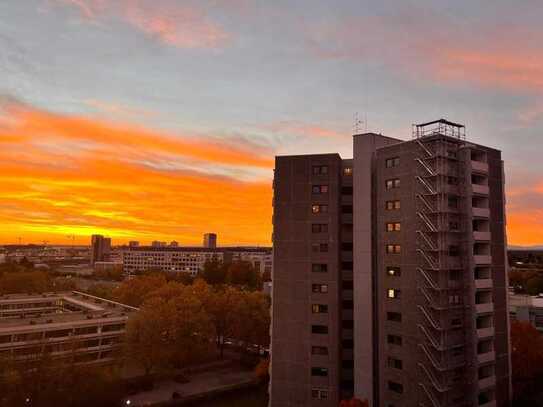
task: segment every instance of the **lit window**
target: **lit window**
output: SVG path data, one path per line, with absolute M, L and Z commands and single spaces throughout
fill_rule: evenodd
M 313 304 L 312 307 L 312 313 L 316 314 L 319 313 L 328 313 L 328 306 L 324 304 Z
M 388 298 L 395 299 L 401 298 L 400 297 L 400 293 L 402 292 L 398 289 L 389 289 L 388 288 L 387 293 Z
M 400 267 L 387 267 L 387 275 L 397 277 L 401 276 L 401 271 Z
M 323 194 L 328 193 L 328 185 L 313 185 L 312 188 L 312 193 L 315 194 Z
M 389 244 L 387 245 L 386 246 L 386 253 L 389 254 L 399 254 L 401 251 L 401 246 L 399 245 L 393 244 Z
M 390 201 L 386 201 L 386 210 L 399 210 L 400 208 L 400 201 L 398 200 L 392 200 Z
M 386 231 L 389 232 L 400 231 L 401 229 L 401 225 L 399 222 L 396 222 L 392 223 L 386 223 Z
M 312 271 L 315 272 L 327 272 L 327 264 L 312 264 Z
M 324 213 L 328 212 L 328 205 L 323 205 L 315 204 L 317 205 L 312 205 L 312 212 L 316 214 L 317 213 Z
M 351 176 L 352 174 L 352 168 L 350 167 L 345 167 L 343 170 L 343 174 L 346 176 Z
M 312 288 L 313 293 L 327 293 L 328 291 L 328 285 L 326 284 L 314 284 L 313 283 Z

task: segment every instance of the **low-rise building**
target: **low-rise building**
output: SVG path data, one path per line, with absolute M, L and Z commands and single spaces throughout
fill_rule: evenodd
M 138 247 L 128 247 L 123 250 L 123 269 L 126 274 L 136 274 L 147 271 L 154 270 L 168 272 L 185 272 L 195 276 L 203 267 L 206 262 L 214 260 L 225 262 L 230 262 L 240 260 L 249 261 L 263 273 L 272 269 L 272 253 L 271 248 L 263 247 L 230 247 L 214 248 L 192 247 L 145 247 L 142 246 Z
M 0 358 L 10 358 L 19 360 L 41 354 L 46 354 L 53 358 L 71 358 L 76 363 L 111 363 L 115 358 L 115 352 L 121 346 L 128 318 L 137 308 L 76 291 L 69 292 L 27 295 L 23 294 L 0 295 Z
M 525 322 L 531 323 L 538 331 L 543 332 L 543 295 L 535 296 L 531 296 L 527 295 L 510 293 L 509 298 L 509 305 L 510 319 Z

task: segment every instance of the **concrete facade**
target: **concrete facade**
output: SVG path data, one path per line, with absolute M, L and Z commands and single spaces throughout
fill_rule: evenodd
M 499 151 L 465 141 L 464 126 L 442 120 L 415 126 L 413 141 L 401 141 L 372 133 L 354 136 L 354 158 L 351 165 L 353 234 L 347 238 L 343 234 L 345 214 L 341 214 L 342 160 L 337 154 L 277 157 L 274 184 L 274 253 L 271 385 L 271 406 L 336 406 L 339 400 L 349 395 L 346 367 L 352 366 L 349 372 L 354 379 L 354 396 L 369 400 L 370 405 L 388 407 L 425 405 L 432 406 L 508 406 L 511 398 L 510 361 L 503 167 Z M 327 224 L 328 253 L 316 255 L 310 250 L 319 238 L 311 232 L 311 224 L 321 221 Z M 315 314 L 311 311 L 317 301 L 326 305 L 327 315 Z M 327 284 L 327 295 L 316 294 L 311 291 L 314 284 Z M 311 191 L 326 184 L 327 196 L 312 196 Z M 326 179 L 312 172 L 319 166 L 328 166 Z M 314 325 L 327 326 L 327 334 L 311 334 Z M 328 204 L 326 213 L 314 213 L 313 208 L 321 202 Z M 326 357 L 311 352 L 317 345 L 328 348 Z M 326 264 L 326 274 L 312 271 L 315 263 Z M 350 239 L 351 252 L 345 255 L 340 248 Z M 345 259 L 354 254 L 350 271 L 345 270 Z M 354 326 L 342 321 L 347 314 L 354 320 Z M 341 292 L 340 286 L 352 288 L 348 293 Z M 326 391 L 326 400 L 320 399 L 321 390 Z M 342 280 L 351 275 L 352 283 Z

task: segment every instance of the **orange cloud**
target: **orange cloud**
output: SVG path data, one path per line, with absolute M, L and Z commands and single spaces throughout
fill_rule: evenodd
M 238 149 L 217 143 L 194 139 L 186 140 L 170 135 L 129 126 L 46 112 L 22 105 L 7 107 L 0 123 L 0 185 L 0 222 L 3 226 L 0 236 L 1 243 L 15 242 L 19 236 L 25 242 L 34 241 L 69 242 L 66 236 L 76 234 L 78 242 L 87 242 L 89 234 L 100 233 L 112 236 L 117 244 L 132 239 L 147 241 L 156 239 L 177 240 L 186 244 L 198 244 L 204 231 L 218 232 L 222 243 L 269 244 L 271 229 L 271 160 L 261 155 L 258 149 Z M 231 167 L 238 171 L 264 170 L 270 174 L 263 180 L 241 181 L 225 174 L 217 174 L 211 170 L 218 166 Z M 188 162 L 192 165 L 188 170 L 160 166 L 163 157 L 181 164 Z
M 89 21 L 100 21 L 104 16 L 112 15 L 120 19 L 148 36 L 166 44 L 182 48 L 218 48 L 223 46 L 230 40 L 230 34 L 225 31 L 217 24 L 211 20 L 202 7 L 197 7 L 177 2 L 168 7 L 160 6 L 153 2 L 138 0 L 56 0 L 58 3 L 68 5 L 77 9 L 83 18 Z

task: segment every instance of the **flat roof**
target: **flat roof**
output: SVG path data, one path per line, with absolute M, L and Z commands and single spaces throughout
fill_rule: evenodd
M 78 325 L 92 325 L 98 322 L 102 323 L 113 322 L 128 318 L 128 314 L 139 309 L 138 308 L 77 291 L 66 292 L 37 294 L 13 294 L 0 296 L 0 305 L 11 304 L 27 304 L 51 301 L 61 301 L 79 309 L 69 310 L 65 309 L 59 312 L 48 313 L 44 311 L 40 316 L 32 315 L 21 318 L 20 315 L 24 313 L 25 309 L 14 309 L 18 312 L 12 317 L 0 317 L 0 333 L 12 332 L 15 328 L 19 331 L 31 331 L 37 328 L 45 329 L 43 325 L 47 325 L 47 330 Z M 28 308 L 29 313 L 40 313 L 41 306 L 36 308 Z M 5 312 L 10 310 L 0 310 Z

